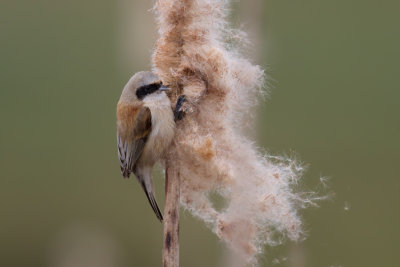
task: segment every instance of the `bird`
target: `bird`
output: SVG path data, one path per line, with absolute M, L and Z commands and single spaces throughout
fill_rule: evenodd
M 164 85 L 159 77 L 152 72 L 146 71 L 142 71 L 133 75 L 123 89 L 117 105 L 117 137 L 118 155 L 122 176 L 127 179 L 133 173 L 142 187 L 154 212 L 159 220 L 163 222 L 163 217 L 155 198 L 151 172 L 153 167 L 165 154 L 174 137 L 175 131 L 175 121 L 182 118 L 182 112 L 179 110 L 184 99 L 184 95 L 179 98 L 174 112 L 172 109 L 170 100 L 167 94 L 170 88 Z

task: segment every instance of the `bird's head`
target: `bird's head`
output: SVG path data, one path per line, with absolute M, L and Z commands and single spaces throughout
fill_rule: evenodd
M 132 76 L 124 88 L 121 97 L 120 101 L 128 102 L 130 103 L 138 101 L 140 102 L 146 100 L 144 99 L 152 97 L 163 98 L 168 96 L 164 92 L 171 90 L 162 84 L 162 82 L 158 76 L 152 72 L 147 71 L 139 72 Z

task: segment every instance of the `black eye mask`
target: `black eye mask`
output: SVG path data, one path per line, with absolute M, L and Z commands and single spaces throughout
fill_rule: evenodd
M 150 94 L 156 91 L 160 88 L 162 84 L 160 83 L 155 83 L 153 84 L 146 85 L 139 87 L 136 91 L 136 95 L 138 99 L 142 100 L 145 96 Z

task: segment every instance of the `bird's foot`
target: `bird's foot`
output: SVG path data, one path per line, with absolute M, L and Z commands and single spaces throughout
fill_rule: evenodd
M 180 95 L 177 101 L 174 113 L 175 122 L 179 120 L 183 119 L 184 113 L 185 112 L 181 110 L 183 104 L 186 99 L 185 95 Z

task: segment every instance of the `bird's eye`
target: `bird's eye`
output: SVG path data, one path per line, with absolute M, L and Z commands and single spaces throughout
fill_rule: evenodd
M 141 100 L 146 96 L 152 93 L 157 91 L 160 88 L 161 84 L 162 83 L 154 83 L 152 84 L 146 85 L 139 87 L 136 91 L 137 98 Z

